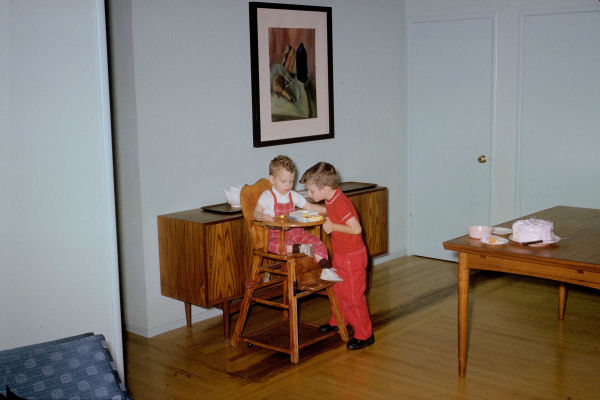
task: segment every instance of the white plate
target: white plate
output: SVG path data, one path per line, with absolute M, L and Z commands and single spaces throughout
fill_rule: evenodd
M 562 239 L 561 238 L 555 235 L 555 239 L 551 241 L 545 241 L 541 243 L 532 244 L 528 245 L 524 245 L 527 247 L 542 247 L 557 243 L 558 242 Z M 514 241 L 512 235 L 510 235 L 508 239 L 516 243 L 522 244 L 523 243 L 515 240 Z
M 497 235 L 508 235 L 512 233 L 512 229 L 503 227 L 494 227 L 493 229 L 493 233 Z
M 489 243 L 485 241 L 484 242 L 485 236 L 480 239 L 481 242 L 488 245 L 503 245 L 508 243 L 508 239 L 504 238 L 498 236 L 490 235 L 491 238 L 495 239 L 495 242 L 493 243 Z

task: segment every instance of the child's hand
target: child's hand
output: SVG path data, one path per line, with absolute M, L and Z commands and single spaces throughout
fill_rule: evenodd
M 262 219 L 263 221 L 268 222 L 272 222 L 274 221 L 274 217 L 268 214 L 263 214 Z
M 328 234 L 330 234 L 333 230 L 333 224 L 327 216 L 326 220 L 322 226 L 323 230 Z

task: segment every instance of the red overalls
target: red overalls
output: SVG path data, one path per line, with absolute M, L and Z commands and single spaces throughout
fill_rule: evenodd
M 332 232 L 331 237 L 333 253 L 332 265 L 343 281 L 335 284 L 333 288 L 346 323 L 354 327 L 354 338 L 361 340 L 367 340 L 372 335 L 372 325 L 365 296 L 366 282 L 366 269 L 368 262 L 368 254 L 361 236 L 346 234 L 338 232 Z M 355 208 L 347 197 L 338 188 L 333 197 L 326 201 L 327 214 L 329 219 L 335 224 L 345 224 L 347 220 L 353 217 L 359 219 Z M 329 323 L 333 326 L 338 325 L 333 313 Z
M 372 335 L 372 326 L 365 295 L 366 285 L 366 268 L 368 260 L 366 248 L 364 247 L 357 251 L 349 253 L 333 253 L 333 258 L 332 267 L 336 269 L 337 273 L 344 281 L 336 283 L 333 288 L 346 323 L 350 325 L 354 328 L 354 335 L 355 339 L 366 340 Z M 337 326 L 337 321 L 333 314 L 328 324 L 333 326 Z
M 307 232 L 301 228 L 292 228 L 292 229 L 285 231 L 284 241 L 285 245 L 294 244 L 313 244 L 313 253 L 325 259 L 329 259 L 327 249 L 324 243 L 315 236 Z M 275 217 L 286 215 L 295 210 L 295 207 L 292 198 L 291 192 L 288 192 L 289 198 L 289 203 L 279 203 L 273 190 L 270 191 L 274 199 L 274 209 Z M 269 229 L 269 235 L 268 248 L 271 253 L 280 254 L 280 249 L 279 243 L 280 235 L 280 230 L 276 229 Z

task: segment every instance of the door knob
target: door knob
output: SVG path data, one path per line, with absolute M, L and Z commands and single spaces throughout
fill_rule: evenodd
M 487 162 L 487 156 L 485 155 L 480 155 L 477 160 L 478 162 L 482 164 Z

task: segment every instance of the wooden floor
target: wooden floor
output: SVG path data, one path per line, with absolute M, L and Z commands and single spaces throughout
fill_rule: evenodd
M 348 351 L 337 337 L 301 350 L 299 365 L 289 364 L 289 356 L 256 347 L 249 348 L 242 344 L 233 349 L 223 337 L 220 317 L 195 323 L 192 328 L 180 328 L 148 339 L 132 334 L 126 336 L 126 379 L 130 394 L 135 400 L 166 399 L 345 399 L 600 399 L 600 292 L 570 285 L 565 321 L 557 321 L 557 288 L 554 282 L 481 271 L 471 279 L 469 343 L 466 378 L 458 378 L 457 355 L 457 320 L 456 264 L 412 256 L 407 256 L 375 267 L 368 297 L 376 341 L 374 345 L 360 351 Z M 328 320 L 328 307 L 325 298 L 317 297 L 304 301 L 301 306 L 301 317 L 323 323 Z M 250 322 L 258 324 L 279 318 L 279 313 L 258 306 L 252 309 Z

